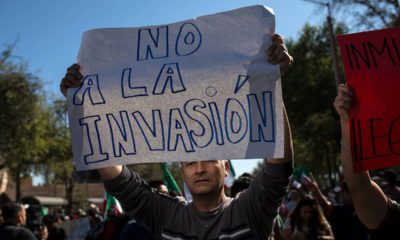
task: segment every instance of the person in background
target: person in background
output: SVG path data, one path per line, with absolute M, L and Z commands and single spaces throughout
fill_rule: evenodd
M 299 200 L 294 210 L 286 220 L 281 234 L 284 240 L 333 240 L 334 238 L 330 225 L 326 219 L 316 200 L 310 196 L 305 196 Z
M 31 230 L 35 236 L 37 240 L 48 240 L 48 231 L 47 227 L 43 224 L 42 223 L 39 223 L 31 225 Z
M 333 205 L 322 192 L 320 189 L 318 184 L 312 176 L 308 177 L 303 178 L 304 185 L 308 188 L 312 195 L 317 201 L 324 213 L 330 224 L 336 240 L 344 240 L 351 239 L 364 240 L 368 239 L 368 233 L 366 228 L 362 224 L 356 215 L 355 210 L 351 196 L 345 181 L 342 181 L 339 192 L 339 202 Z
M 0 226 L 0 240 L 36 240 L 35 235 L 28 229 L 24 227 L 26 223 L 26 212 L 24 207 L 20 203 L 12 202 L 7 202 L 2 208 L 2 214 L 3 222 Z
M 346 85 L 342 84 L 338 86 L 338 94 L 334 101 L 334 107 L 340 117 L 340 122 L 342 138 L 341 143 L 341 158 L 344 176 L 351 194 L 356 212 L 359 219 L 367 228 L 371 230 L 371 239 L 392 239 L 398 237 L 400 224 L 400 205 L 386 196 L 380 187 L 371 179 L 368 171 L 364 171 L 355 173 L 353 170 L 352 148 L 358 147 L 351 144 L 350 135 L 350 123 L 349 112 L 352 106 L 352 98 L 355 94 L 351 88 Z
M 397 175 L 395 171 L 396 170 L 390 169 L 386 170 L 385 169 L 383 176 L 382 176 L 386 183 L 383 187 L 382 189 L 386 195 L 396 202 L 400 202 L 400 188 L 397 184 Z
M 164 183 L 163 181 L 159 180 L 152 180 L 154 181 L 149 181 L 148 183 L 150 187 L 156 189 L 158 192 L 169 195 L 169 192 L 167 187 Z
M 90 207 L 87 211 L 87 215 L 89 219 L 91 229 L 90 227 L 90 229 L 87 234 L 85 238 L 85 240 L 100 240 L 103 233 L 104 227 L 104 222 L 103 218 L 100 213 L 100 212 L 97 207 Z
M 244 173 L 236 179 L 232 185 L 230 190 L 230 194 L 233 198 L 237 196 L 237 194 L 238 194 L 244 190 L 249 188 L 254 179 L 254 175 L 253 175 L 249 173 Z
M 59 227 L 56 225 L 56 221 L 57 219 L 55 215 L 51 214 L 48 214 L 44 216 L 42 220 L 43 224 L 47 227 L 48 231 L 48 240 L 63 240 L 67 239 L 67 236 L 65 231 L 63 228 Z

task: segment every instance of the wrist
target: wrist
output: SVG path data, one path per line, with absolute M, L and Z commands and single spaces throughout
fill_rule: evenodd
M 349 122 L 349 118 L 347 117 L 341 117 L 340 120 L 341 124 L 348 124 Z
M 341 148 L 345 150 L 351 150 L 352 148 L 351 144 L 349 142 L 345 141 L 342 140 L 341 143 Z

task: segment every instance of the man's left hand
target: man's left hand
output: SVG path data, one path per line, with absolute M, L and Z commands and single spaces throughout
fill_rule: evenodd
M 287 49 L 284 43 L 284 38 L 278 34 L 274 34 L 272 37 L 272 43 L 268 51 L 268 62 L 275 65 L 279 64 L 280 68 L 281 76 L 283 76 L 291 65 L 292 65 L 294 61 L 293 57 L 289 54 Z

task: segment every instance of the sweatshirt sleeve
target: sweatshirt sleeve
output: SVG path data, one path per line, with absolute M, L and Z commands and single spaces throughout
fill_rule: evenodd
M 254 181 L 248 189 L 239 195 L 237 199 L 240 209 L 243 209 L 242 213 L 248 220 L 249 226 L 253 227 L 253 231 L 262 231 L 264 235 L 271 233 L 274 220 L 277 214 L 278 209 L 281 204 L 289 182 L 289 178 L 293 172 L 293 161 L 282 164 L 275 164 L 265 163 L 262 169 L 257 174 Z
M 171 204 L 177 204 L 176 200 L 166 195 L 152 190 L 148 184 L 136 173 L 130 170 L 125 165 L 121 174 L 114 179 L 104 182 L 104 186 L 107 192 L 116 197 L 121 204 L 125 212 L 126 212 L 138 222 L 145 227 L 156 236 L 157 236 L 163 227 L 163 222 L 165 217 L 164 210 Z

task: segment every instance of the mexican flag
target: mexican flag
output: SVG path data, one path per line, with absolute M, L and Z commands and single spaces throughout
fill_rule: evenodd
M 230 188 L 233 184 L 235 180 L 235 175 L 236 175 L 232 164 L 230 160 L 228 160 L 229 162 L 229 167 L 230 167 L 228 172 L 228 176 L 226 176 L 224 182 L 225 188 Z
M 106 220 L 111 210 L 112 211 L 118 216 L 121 215 L 123 211 L 119 202 L 116 198 L 106 192 L 104 193 L 103 204 L 103 215 L 105 220 Z
M 167 165 L 166 163 L 162 163 L 163 176 L 163 180 L 166 185 L 168 189 L 168 191 L 173 191 L 177 193 L 178 195 L 182 196 L 182 192 L 180 188 L 176 182 L 173 176 L 169 170 Z

